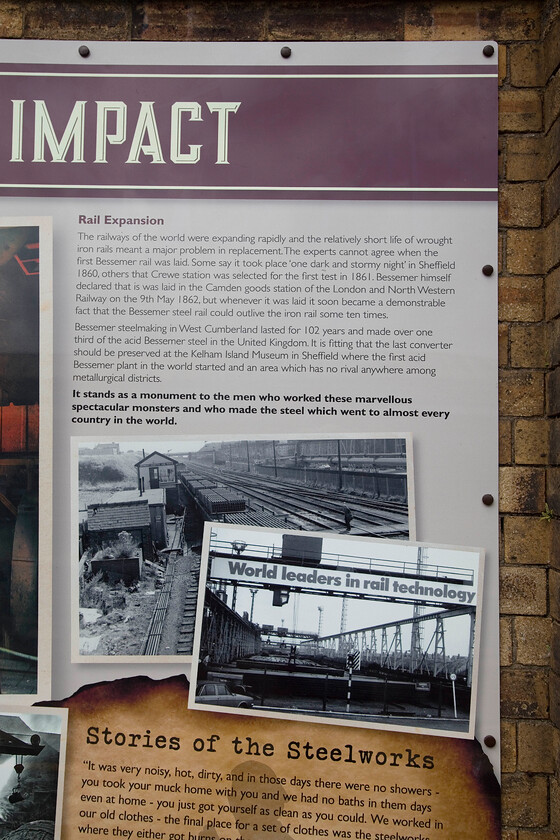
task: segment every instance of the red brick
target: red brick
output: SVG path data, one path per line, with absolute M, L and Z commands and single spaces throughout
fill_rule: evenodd
M 512 665 L 513 661 L 513 637 L 512 633 L 513 621 L 512 617 L 502 617 L 500 620 L 500 662 L 502 666 Z
M 508 367 L 510 363 L 509 352 L 509 340 L 510 326 L 506 323 L 502 323 L 498 325 L 498 365 L 503 368 Z
M 513 427 L 512 429 L 512 420 L 499 420 L 499 463 L 503 466 L 512 464 Z
M 527 513 L 539 514 L 544 509 L 545 497 L 545 475 L 544 470 L 532 467 L 500 467 L 499 471 L 500 477 L 500 512 L 505 513 Z
M 20 3 L 6 2 L 0 2 L 0 38 L 21 38 L 23 34 L 23 8 Z
M 551 675 L 551 680 L 560 679 L 560 623 L 554 621 L 552 622 L 551 637 L 551 668 L 553 672 Z
M 551 366 L 555 367 L 560 364 L 560 320 L 555 320 L 550 325 L 550 362 Z
M 350 0 L 344 5 L 325 3 L 315 0 L 305 3 L 292 0 L 279 0 L 268 5 L 268 40 L 321 40 L 325 41 L 350 40 L 405 40 L 404 21 L 404 4 L 379 2 L 373 4 L 367 0 Z
M 543 216 L 545 224 L 548 224 L 560 210 L 560 169 L 556 169 L 551 174 L 544 186 Z
M 550 719 L 557 729 L 560 729 L 560 679 L 553 677 L 550 681 Z
M 549 523 L 556 527 L 558 525 L 560 517 L 560 468 L 555 465 L 548 467 L 547 474 L 547 501 L 549 506 L 555 513 L 553 521 Z
M 549 454 L 549 421 L 545 418 L 536 418 L 531 420 L 519 420 L 514 422 L 515 446 L 514 451 L 516 464 L 535 465 L 547 466 Z
M 542 373 L 531 371 L 517 371 L 501 370 L 499 389 L 500 411 L 502 416 L 541 416 L 544 408 L 544 378 Z
M 554 523 L 548 523 L 537 516 L 505 516 L 504 521 L 504 558 L 506 563 L 522 565 L 547 565 L 554 534 Z
M 549 666 L 551 659 L 551 647 L 552 623 L 549 617 L 522 616 L 518 615 L 513 619 L 514 636 L 515 660 L 517 664 L 541 666 Z
M 503 716 L 507 718 L 536 719 L 548 719 L 548 682 L 546 669 L 514 668 L 503 668 L 501 674 L 501 707 Z
M 31 0 L 26 5 L 26 11 L 24 21 L 24 38 L 60 39 L 71 40 L 75 39 L 94 40 L 129 40 L 131 35 L 131 11 L 129 2 L 97 2 L 93 0 L 77 0 L 73 2 L 53 2 L 53 0 Z
M 499 0 L 486 5 L 466 0 L 463 2 L 432 2 L 408 3 L 405 21 L 405 40 L 480 40 L 484 39 L 501 41 L 518 40 L 537 40 L 540 34 L 540 4 L 536 2 L 517 2 L 509 3 Z
M 555 756 L 553 750 L 554 740 L 553 726 L 548 722 L 518 721 L 518 769 L 530 773 L 554 773 Z
M 546 777 L 540 776 L 531 776 L 527 774 L 507 774 L 503 777 L 502 788 L 502 817 L 504 825 L 512 825 L 531 828 L 546 827 L 548 823 L 548 793 Z
M 499 277 L 499 286 L 498 305 L 499 319 L 505 321 L 539 321 L 543 318 L 544 308 L 544 282 L 541 277 L 503 276 Z M 559 306 L 560 304 L 560 292 L 559 294 Z
M 506 261 L 506 252 L 507 236 L 507 232 L 502 230 L 498 230 L 498 276 L 502 275 Z
M 503 773 L 513 773 L 517 768 L 517 726 L 514 721 L 501 721 L 501 768 Z
M 550 615 L 556 622 L 560 622 L 560 573 L 555 569 L 551 569 L 549 575 Z
M 506 248 L 507 270 L 512 273 L 521 275 L 525 274 L 530 275 L 540 274 L 544 272 L 543 249 L 543 231 L 539 230 L 507 230 Z
M 544 616 L 547 612 L 547 574 L 545 569 L 535 567 L 505 566 L 500 569 L 500 608 L 502 614 L 510 614 L 518 616 Z
M 514 183 L 501 185 L 499 196 L 499 221 L 501 225 L 512 227 L 537 227 L 541 222 L 541 185 L 537 183 Z
M 544 257 L 543 268 L 545 272 L 551 270 L 560 263 L 560 216 L 556 216 L 548 226 L 544 232 Z M 533 273 L 539 273 L 538 271 Z
M 550 458 L 551 464 L 560 465 L 560 418 L 555 418 L 549 421 L 550 435 Z
M 508 47 L 504 44 L 498 44 L 498 84 L 499 86 L 503 85 L 506 80 L 507 76 L 508 54 Z
M 502 89 L 499 93 L 499 109 L 498 122 L 500 131 L 511 132 L 533 132 L 541 130 L 543 121 L 543 109 L 541 95 L 538 90 L 526 88 L 515 88 L 506 90 Z
M 552 840 L 557 840 L 560 835 L 560 783 L 557 776 L 550 779 L 550 823 L 553 830 Z M 557 754 L 559 754 L 560 750 L 557 749 Z
M 512 45 L 509 49 L 510 65 L 510 83 L 515 87 L 540 87 L 543 83 L 543 52 L 541 43 L 529 42 Z
M 511 181 L 543 180 L 548 173 L 546 156 L 543 141 L 541 135 L 507 135 L 506 140 L 506 177 Z
M 549 554 L 550 556 L 550 566 L 554 569 L 560 571 L 560 520 L 557 518 L 550 522 L 546 523 L 547 524 L 551 534 L 550 541 L 551 539 L 551 546 Z
M 548 364 L 548 332 L 547 325 L 541 324 L 521 325 L 514 324 L 510 328 L 510 360 L 512 368 L 545 368 Z
M 542 151 L 544 166 L 544 177 L 549 176 L 552 171 L 556 168 L 560 160 L 560 116 L 553 123 L 550 129 L 544 138 L 542 147 Z
M 507 141 L 505 135 L 500 135 L 498 138 L 498 180 L 500 184 L 504 183 L 506 179 L 506 149 Z
M 150 41 L 258 41 L 267 39 L 266 19 L 268 4 L 262 0 L 254 0 L 250 3 L 239 0 L 210 0 L 210 2 L 176 2 L 176 0 L 149 0 L 140 6 L 141 16 L 135 20 L 134 38 Z
M 547 413 L 550 415 L 556 415 L 560 414 L 560 369 L 558 368 L 547 374 Z
M 551 77 L 546 86 L 544 95 L 543 106 L 543 118 L 545 131 L 548 131 L 560 113 L 560 75 L 556 74 L 555 76 Z
M 560 314 L 560 268 L 557 268 L 548 275 L 546 279 L 545 293 L 546 311 L 546 318 L 550 321 Z
M 558 65 L 558 61 L 559 55 L 558 46 L 560 42 L 560 17 L 556 16 L 547 29 L 546 34 L 543 40 L 543 80 L 547 79 L 551 76 Z

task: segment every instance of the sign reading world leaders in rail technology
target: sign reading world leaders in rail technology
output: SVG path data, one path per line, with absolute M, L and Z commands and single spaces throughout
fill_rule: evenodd
M 153 453 L 166 453 L 187 471 L 194 450 L 212 440 L 214 482 L 224 484 L 228 441 L 338 440 L 343 458 L 345 442 L 383 436 L 411 440 L 407 538 L 434 546 L 475 547 L 485 553 L 484 592 L 477 586 L 480 643 L 475 735 L 498 737 L 497 512 L 481 500 L 497 499 L 496 312 L 496 225 L 497 49 L 481 43 L 404 43 L 290 44 L 131 44 L 52 42 L 30 43 L 2 43 L 0 70 L 0 206 L 5 217 L 52 217 L 54 264 L 54 612 L 53 696 L 70 696 L 85 684 L 111 680 L 118 660 L 120 676 L 164 679 L 184 672 L 184 658 L 167 642 L 150 658 L 122 645 L 103 646 L 103 621 L 90 634 L 95 650 L 73 662 L 72 633 L 86 618 L 77 591 L 84 580 L 87 510 L 78 510 L 77 453 L 90 450 L 133 465 Z M 357 460 L 340 467 L 355 483 L 333 518 L 326 513 L 312 528 L 369 538 L 353 510 L 365 464 L 356 443 Z M 136 546 L 157 541 L 139 533 L 151 520 L 146 510 L 135 533 L 128 513 L 147 504 L 147 493 L 122 502 L 95 497 L 86 506 L 117 514 L 114 531 L 133 531 Z M 287 530 L 304 526 L 267 498 L 247 504 L 243 525 L 272 527 L 266 516 L 281 516 Z M 280 480 L 287 463 L 255 465 L 293 497 Z M 132 602 L 122 623 L 142 638 L 140 618 Z M 308 482 L 306 459 L 297 454 L 292 479 Z M 195 585 L 197 563 L 187 541 L 185 555 Z M 317 484 L 333 465 L 314 463 Z M 141 577 L 151 569 L 145 556 L 135 563 Z M 386 508 L 399 501 L 377 492 Z M 176 497 L 173 503 L 188 508 L 190 500 Z

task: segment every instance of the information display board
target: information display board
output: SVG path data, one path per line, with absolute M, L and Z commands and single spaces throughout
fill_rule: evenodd
M 42 509 L 53 510 L 52 692 L 38 689 L 37 699 L 63 700 L 78 691 L 95 698 L 96 721 L 75 700 L 69 701 L 69 758 L 75 771 L 86 743 L 97 751 L 85 770 L 82 787 L 98 785 L 97 773 L 106 765 L 119 795 L 137 747 L 154 748 L 132 718 L 118 736 L 103 736 L 103 704 L 130 693 L 149 704 L 185 695 L 180 741 L 204 744 L 199 751 L 215 759 L 212 739 L 232 724 L 234 752 L 253 764 L 257 755 L 270 759 L 270 767 L 230 767 L 222 795 L 242 807 L 235 783 L 266 776 L 256 809 L 293 783 L 289 761 L 297 761 L 302 787 L 311 786 L 291 820 L 280 809 L 278 833 L 346 837 L 498 837 L 493 787 L 485 787 L 482 826 L 450 824 L 453 808 L 449 794 L 438 818 L 426 817 L 435 787 L 423 778 L 402 800 L 405 822 L 394 822 L 400 799 L 382 798 L 393 782 L 389 770 L 410 752 L 408 767 L 424 776 L 433 770 L 417 756 L 433 756 L 424 744 L 439 742 L 457 786 L 474 777 L 489 756 L 497 776 L 498 766 L 498 551 L 497 551 L 497 49 L 492 43 L 78 44 L 73 42 L 1 43 L 0 208 L 10 230 L 10 218 L 52 224 L 54 361 L 52 500 L 42 487 Z M 274 750 L 237 751 L 235 739 L 249 738 L 257 706 L 267 707 L 274 720 L 258 720 L 276 745 L 289 740 L 286 725 L 304 734 L 297 676 L 353 685 L 342 699 L 333 696 L 335 729 L 315 720 L 308 730 L 321 734 L 321 749 L 288 746 L 283 766 L 272 766 Z M 141 806 L 92 799 L 91 819 L 109 833 L 129 820 L 133 836 L 178 840 L 190 829 L 180 813 L 184 796 L 156 801 L 155 792 Z M 316 789 L 322 760 L 332 761 L 331 784 L 353 783 L 354 759 L 345 751 L 353 737 L 373 753 L 380 776 L 375 797 L 360 777 L 372 817 L 365 828 L 357 801 L 349 813 Z M 246 837 L 275 829 L 211 822 L 220 816 L 193 810 L 192 819 L 213 837 Z M 166 756 L 178 748 L 164 708 L 154 731 Z M 67 825 L 84 820 L 73 791 Z M 224 772 L 203 762 L 196 779 Z M 239 719 L 220 715 L 219 705 L 241 709 Z M 325 688 L 320 713 L 328 715 L 331 698 Z M 188 710 L 181 674 L 191 678 Z M 219 793 L 209 782 L 200 804 Z M 138 785 L 157 765 L 138 770 Z M 368 729 L 349 729 L 365 715 Z

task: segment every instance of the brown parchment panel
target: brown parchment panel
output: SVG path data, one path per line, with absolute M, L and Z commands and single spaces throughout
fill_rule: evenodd
M 256 840 L 265 837 L 299 840 L 318 837 L 347 840 L 444 840 L 499 840 L 499 788 L 488 760 L 476 741 L 252 717 L 187 709 L 188 683 L 183 676 L 156 682 L 146 678 L 123 679 L 87 687 L 60 705 L 69 707 L 69 720 L 62 839 L 74 840 L 81 835 L 144 840 L 198 840 L 203 837 L 230 840 Z

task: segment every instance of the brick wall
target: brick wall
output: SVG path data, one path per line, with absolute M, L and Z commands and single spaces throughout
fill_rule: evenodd
M 501 619 L 503 746 L 503 840 L 549 840 L 560 835 L 560 773 L 558 760 L 560 723 L 560 523 L 553 514 L 550 522 L 540 518 L 546 504 L 560 514 L 560 149 L 560 12 L 557 0 L 457 0 L 453 2 L 403 2 L 387 0 L 231 0 L 142 2 L 42 2 L 38 0 L 0 0 L 0 37 L 132 40 L 415 40 L 494 39 L 500 43 L 500 265 L 499 296 L 501 520 Z
M 547 473 L 547 493 L 550 507 L 560 512 L 560 487 L 559 482 L 560 444 L 560 317 L 560 143 L 560 16 L 557 3 L 548 12 L 542 48 L 541 70 L 544 88 L 543 141 L 542 145 L 545 177 L 543 200 L 545 259 L 545 309 L 548 355 L 545 385 L 547 398 L 546 410 L 550 429 L 550 455 Z M 555 728 L 553 746 L 556 764 L 550 779 L 550 812 L 551 825 L 558 837 L 560 833 L 560 705 L 560 557 L 559 522 L 555 519 L 551 524 L 549 562 L 549 612 L 551 624 L 550 651 L 550 719 Z
M 554 510 L 560 510 L 556 473 L 558 394 L 555 369 L 558 364 L 557 331 L 560 298 L 555 288 L 560 252 L 558 246 L 559 109 L 557 67 L 560 60 L 558 7 L 554 5 L 518 4 L 518 13 L 532 19 L 530 37 L 508 36 L 500 42 L 503 55 L 500 100 L 501 181 L 500 226 L 503 239 L 499 302 L 501 475 L 502 550 L 501 603 L 502 627 L 503 799 L 504 836 L 510 840 L 557 836 L 560 826 L 558 799 L 558 728 L 560 724 L 558 633 L 559 608 L 558 591 L 558 521 L 540 518 L 546 503 Z

